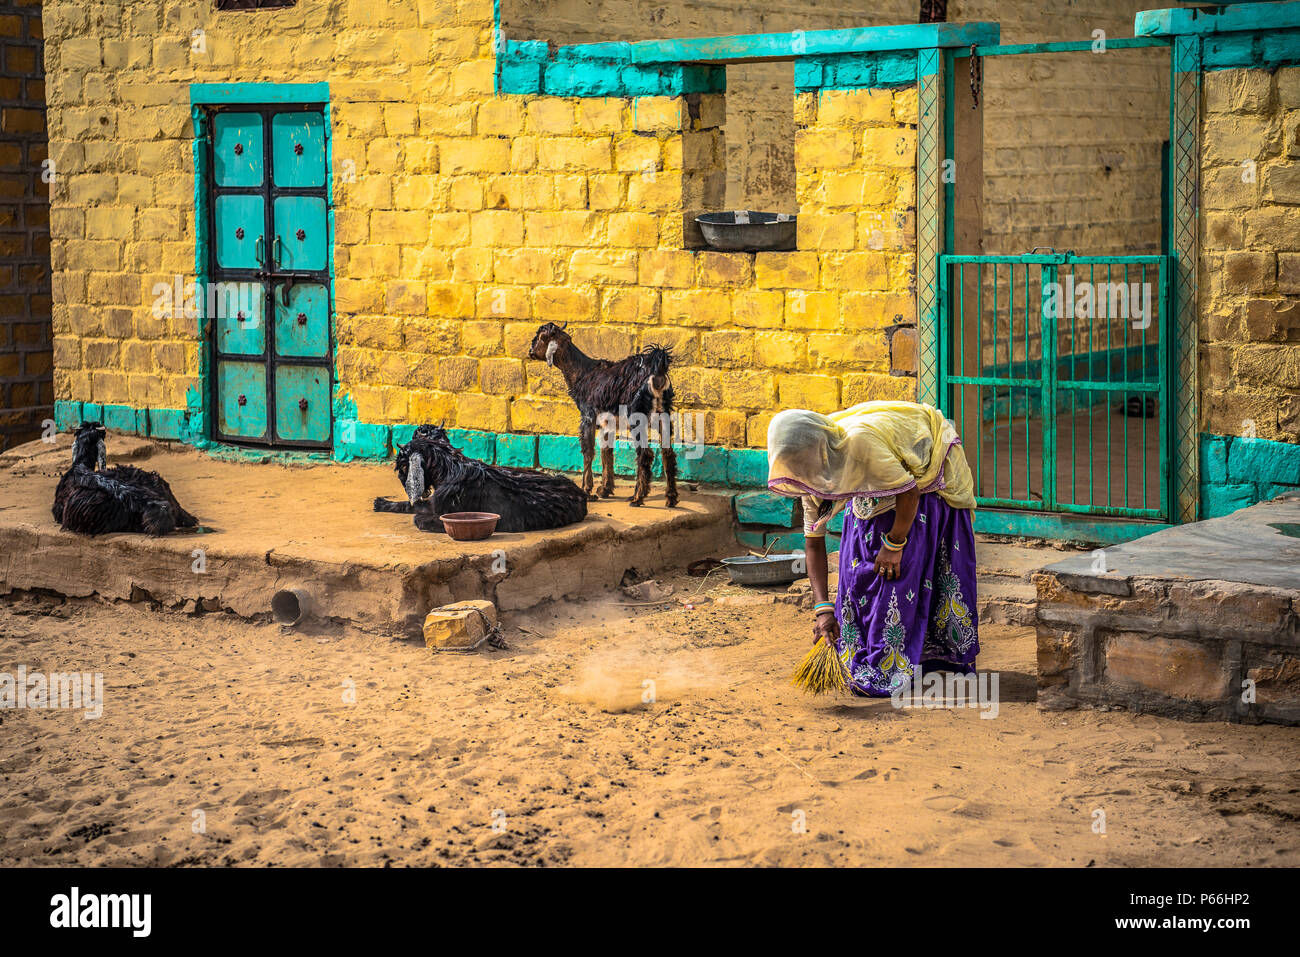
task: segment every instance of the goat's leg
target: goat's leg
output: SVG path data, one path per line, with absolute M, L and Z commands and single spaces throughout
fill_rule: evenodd
M 678 504 L 678 493 L 676 481 L 677 477 L 677 459 L 676 452 L 670 447 L 665 447 L 661 449 L 666 486 L 666 507 L 672 508 Z
M 636 464 L 636 483 L 633 496 L 629 503 L 633 507 L 642 505 L 650 487 L 651 481 L 651 469 L 653 464 L 654 454 L 652 447 L 646 446 L 638 449 Z
M 602 466 L 603 478 L 598 497 L 607 498 L 614 495 L 614 449 L 611 444 L 602 448 Z
M 580 446 L 583 457 L 584 464 L 582 480 L 582 490 L 589 500 L 596 498 L 592 493 L 594 483 L 593 468 L 592 468 L 595 450 L 595 425 L 594 420 L 583 417 L 580 422 Z

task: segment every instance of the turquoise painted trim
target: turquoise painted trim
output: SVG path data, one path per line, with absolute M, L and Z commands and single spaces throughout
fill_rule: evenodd
M 211 131 L 206 129 L 206 113 L 201 105 L 192 104 L 191 113 L 194 135 L 192 142 L 194 177 L 195 242 L 195 275 L 198 289 L 206 289 L 209 281 L 208 269 L 210 241 L 208 207 L 209 197 L 204 185 L 209 179 L 208 151 L 204 148 Z M 212 374 L 211 345 L 203 320 L 197 319 L 195 334 L 200 346 L 199 387 L 188 390 L 183 434 L 200 441 L 208 441 L 211 397 L 210 378 Z
M 1000 35 L 999 24 L 982 22 L 962 24 L 940 23 L 687 39 L 579 44 L 555 47 L 541 40 L 518 41 L 505 38 L 500 26 L 499 4 L 494 4 L 495 91 L 499 94 L 604 97 L 672 96 L 726 92 L 725 64 L 774 60 L 795 60 L 796 88 L 801 91 L 827 89 L 890 88 L 916 83 L 915 50 L 967 47 L 973 44 L 996 44 Z
M 1001 45 L 978 48 L 977 53 L 981 57 L 1071 52 L 1091 52 L 1095 41 L 1091 40 L 1070 41 Z M 1106 51 L 1120 49 L 1168 47 L 1172 41 L 1157 37 L 1107 38 L 1105 44 Z
M 1300 29 L 1260 33 L 1242 33 L 1206 36 L 1202 42 L 1201 60 L 1206 71 L 1238 68 L 1268 69 L 1300 62 Z
M 1290 29 L 1300 27 L 1300 2 L 1281 3 L 1250 3 L 1208 8 L 1178 8 L 1142 11 L 1136 14 L 1134 32 L 1136 37 L 1188 35 L 1192 34 L 1201 35 L 1234 32 Z
M 329 98 L 329 86 L 328 82 L 300 84 L 272 83 L 198 83 L 190 85 L 190 105 L 306 103 L 327 102 Z
M 1055 513 L 991 509 L 976 509 L 973 518 L 974 530 L 978 533 L 1042 539 L 1063 540 L 1102 545 L 1118 544 L 1170 528 L 1169 524 L 1157 522 L 1138 522 L 1109 520 Z
M 1300 445 L 1256 438 L 1201 434 L 1199 444 L 1200 518 L 1218 517 L 1259 502 L 1269 500 L 1284 491 L 1300 488 Z
M 917 80 L 917 57 L 910 53 L 880 53 L 876 54 L 853 54 L 833 56 L 801 57 L 796 59 L 794 76 L 796 92 L 871 88 L 886 89 L 914 85 Z
M 643 41 L 627 44 L 632 63 L 717 63 L 791 59 L 803 56 L 873 53 L 996 44 L 1000 36 L 1000 24 L 993 22 L 906 24 L 874 27 Z M 592 46 L 615 46 L 609 43 Z

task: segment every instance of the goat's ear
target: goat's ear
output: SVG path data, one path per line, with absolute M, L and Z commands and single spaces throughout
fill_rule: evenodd
M 422 456 L 417 454 L 411 456 L 408 463 L 408 471 L 405 486 L 408 496 L 409 503 L 413 505 L 424 496 L 426 485 Z
M 553 340 L 547 345 L 546 356 L 546 360 L 549 365 L 554 366 L 554 356 L 559 346 L 558 341 Z

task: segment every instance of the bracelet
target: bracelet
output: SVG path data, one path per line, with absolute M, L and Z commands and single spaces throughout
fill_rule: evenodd
M 815 617 L 825 610 L 834 613 L 835 606 L 834 602 L 827 601 L 814 604 L 813 609 Z
M 890 538 L 888 533 L 883 534 L 883 544 L 885 548 L 891 551 L 901 551 L 907 543 L 907 538 L 904 538 L 901 543 L 894 543 Z

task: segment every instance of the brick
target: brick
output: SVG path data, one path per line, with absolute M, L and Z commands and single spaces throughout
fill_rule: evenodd
M 809 252 L 767 252 L 755 254 L 755 284 L 761 289 L 783 288 L 790 289 L 816 289 L 819 269 L 816 253 Z
M 839 381 L 829 376 L 781 374 L 777 378 L 778 394 L 781 405 L 786 408 L 801 408 L 824 413 L 836 412 L 839 407 Z
M 1110 635 L 1105 644 L 1105 681 L 1123 688 L 1150 691 L 1179 698 L 1204 702 L 1217 702 L 1229 693 L 1229 672 L 1218 654 L 1209 647 L 1178 639 L 1124 632 Z
M 426 646 L 435 651 L 445 649 L 464 650 L 476 647 L 484 641 L 497 620 L 496 608 L 491 601 L 475 599 L 435 608 L 427 615 L 422 628 Z

